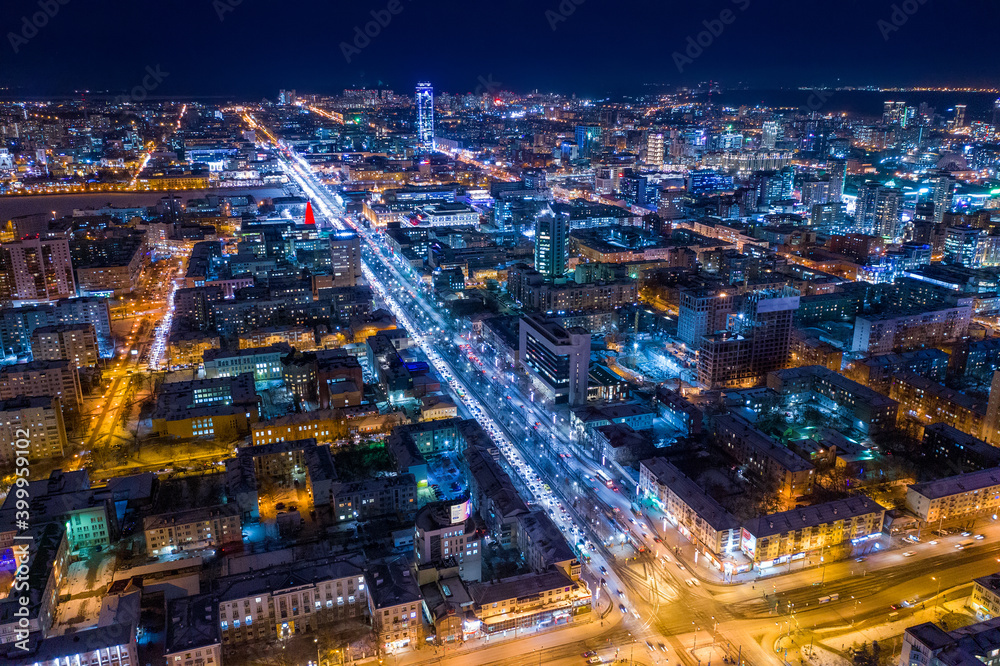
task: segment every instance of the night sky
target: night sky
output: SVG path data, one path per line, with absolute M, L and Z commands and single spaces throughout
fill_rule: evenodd
M 1000 7 L 986 2 L 857 0 L 835 1 L 736 0 L 658 1 L 616 0 L 379 0 L 308 2 L 301 0 L 152 0 L 6 0 L 0 10 L 0 85 L 9 88 L 4 96 L 64 94 L 87 88 L 118 94 L 141 83 L 149 65 L 163 75 L 150 95 L 179 96 L 274 97 L 279 88 L 333 94 L 345 87 L 384 86 L 409 93 L 418 79 L 430 79 L 438 90 L 465 92 L 492 85 L 518 91 L 537 89 L 592 96 L 649 92 L 710 79 L 760 88 L 806 85 L 995 85 L 1000 78 L 1000 59 L 995 56 L 995 29 Z M 705 20 L 720 33 L 678 71 L 674 53 L 687 51 L 688 39 L 705 30 Z M 354 30 L 373 20 L 374 10 L 388 23 L 357 53 Z M 39 4 L 59 8 L 41 29 L 24 28 L 22 17 L 41 12 Z M 341 43 L 351 44 L 349 64 Z M 892 24 L 894 4 L 901 8 Z

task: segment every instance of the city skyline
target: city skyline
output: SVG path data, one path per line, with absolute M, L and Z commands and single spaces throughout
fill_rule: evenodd
M 956 85 L 989 86 L 1000 77 L 1000 66 L 990 54 L 988 30 L 997 8 L 979 8 L 980 20 L 973 21 L 950 5 L 918 0 L 896 3 L 852 3 L 846 7 L 826 5 L 801 10 L 801 4 L 782 1 L 729 0 L 706 6 L 693 3 L 656 6 L 626 2 L 636 21 L 609 21 L 609 14 L 624 7 L 599 0 L 565 0 L 536 4 L 505 2 L 486 9 L 448 0 L 428 6 L 406 0 L 344 7 L 316 6 L 299 1 L 283 4 L 281 9 L 234 0 L 188 1 L 183 12 L 110 2 L 106 13 L 85 13 L 73 3 L 56 3 L 47 10 L 28 0 L 5 4 L 0 23 L 4 28 L 1 86 L 29 95 L 60 95 L 88 89 L 118 92 L 133 88 L 149 65 L 168 73 L 155 92 L 161 95 L 224 95 L 253 99 L 287 87 L 327 92 L 344 87 L 409 87 L 414 80 L 433 79 L 440 89 L 468 93 L 490 81 L 521 91 L 536 89 L 586 96 L 641 94 L 651 87 L 689 85 L 710 80 L 759 88 L 807 85 Z M 952 34 L 962 33 L 962 60 L 977 65 L 959 74 L 947 54 Z M 80 33 L 102 46 L 83 59 L 73 57 Z M 503 42 L 532 44 L 531 56 L 496 48 Z M 212 48 L 213 41 L 224 40 L 238 34 L 245 40 L 239 47 Z M 274 35 L 260 33 L 263 21 Z M 482 31 L 488 24 L 490 37 L 484 40 Z M 756 57 L 742 57 L 750 48 Z
M 733 0 L 680 4 L 578 0 L 468 4 L 382 0 L 346 7 L 211 0 L 145 8 L 109 0 L 97 12 L 69 0 L 31 0 L 0 47 L 0 662 L 14 666 L 568 666 L 627 663 L 631 666 L 998 666 L 1000 662 L 1000 86 L 988 31 L 997 9 L 972 18 L 959 7 L 922 0 L 818 4 Z

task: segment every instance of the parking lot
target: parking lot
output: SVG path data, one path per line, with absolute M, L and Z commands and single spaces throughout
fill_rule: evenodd
M 437 500 L 452 500 L 465 495 L 467 491 L 467 485 L 457 462 L 457 454 L 450 452 L 446 452 L 428 462 L 428 483 L 433 498 Z

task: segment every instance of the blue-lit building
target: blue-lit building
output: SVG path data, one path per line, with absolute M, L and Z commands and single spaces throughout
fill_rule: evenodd
M 417 132 L 419 141 L 424 147 L 429 148 L 433 147 L 434 141 L 434 97 L 433 86 L 427 82 L 420 82 L 416 88 L 417 122 Z

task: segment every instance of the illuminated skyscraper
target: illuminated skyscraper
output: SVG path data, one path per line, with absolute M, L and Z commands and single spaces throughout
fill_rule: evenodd
M 941 173 L 930 179 L 932 187 L 931 198 L 934 205 L 934 220 L 935 224 L 941 224 L 945 213 L 951 211 L 956 183 L 954 177 L 947 173 Z
M 779 124 L 775 121 L 767 121 L 763 123 L 762 130 L 762 134 L 761 149 L 767 151 L 774 151 L 779 132 Z
M 547 278 L 556 278 L 565 275 L 568 256 L 569 228 L 569 221 L 567 217 L 555 214 L 550 207 L 546 206 L 536 218 L 534 255 L 535 259 L 535 269 Z
M 61 299 L 77 295 L 68 240 L 60 238 L 40 238 L 36 236 L 5 244 L 0 249 L 0 301 L 41 301 Z
M 894 238 L 899 235 L 901 222 L 903 197 L 901 190 L 891 187 L 880 187 L 876 194 L 874 217 L 874 227 L 877 234 L 887 238 Z
M 997 99 L 994 103 L 993 108 L 992 125 L 996 130 L 1000 131 L 1000 99 Z
M 427 82 L 420 82 L 416 88 L 417 120 L 417 128 L 418 138 L 423 147 L 432 148 L 434 144 L 434 97 L 433 86 Z
M 965 126 L 966 105 L 955 105 L 955 112 L 954 125 L 957 129 Z
M 651 131 L 647 134 L 646 151 L 646 163 L 655 166 L 662 166 L 664 159 L 664 136 L 662 132 Z
M 843 196 L 847 165 L 846 160 L 838 160 L 830 161 L 829 168 L 830 185 L 829 194 L 829 201 L 834 202 L 841 202 Z

